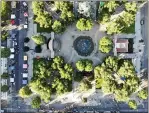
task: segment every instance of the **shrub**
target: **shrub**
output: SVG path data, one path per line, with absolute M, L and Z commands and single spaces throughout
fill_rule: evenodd
M 11 53 L 9 48 L 1 48 L 1 58 L 5 58 L 9 57 Z
M 8 85 L 4 85 L 2 86 L 1 87 L 1 91 L 3 92 L 7 92 L 9 89 Z
M 35 48 L 35 52 L 37 53 L 41 53 L 42 49 L 40 45 L 37 45 Z

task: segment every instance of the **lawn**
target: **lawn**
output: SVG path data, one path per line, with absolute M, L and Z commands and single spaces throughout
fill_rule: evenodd
M 130 26 L 125 29 L 124 29 L 123 33 L 127 33 L 127 34 L 131 33 L 135 33 L 135 21 L 134 23 L 130 25 Z
M 37 23 L 36 22 L 37 26 L 37 32 L 39 33 L 46 32 L 47 33 L 51 33 L 51 28 L 47 28 L 39 27 L 41 26 Z

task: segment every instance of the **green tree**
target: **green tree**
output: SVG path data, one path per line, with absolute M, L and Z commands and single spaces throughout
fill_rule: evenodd
M 3 73 L 1 76 L 2 79 L 8 79 L 9 77 L 8 73 Z
M 115 9 L 120 5 L 115 1 L 107 1 L 106 3 L 105 1 L 104 7 L 107 8 L 108 8 L 109 12 L 111 12 L 115 11 Z
M 63 21 L 68 22 L 72 22 L 73 21 L 75 16 L 74 15 L 72 11 L 63 11 L 60 16 L 61 19 L 63 19 Z
M 4 0 L 1 2 L 2 7 L 1 8 L 1 14 L 2 20 L 8 19 L 8 15 L 10 11 L 9 4 L 8 6 L 8 1 L 4 1 Z
M 46 83 L 46 79 L 37 79 L 32 81 L 31 81 L 29 85 L 31 90 L 35 93 L 38 93 L 36 94 L 40 95 L 41 99 L 42 99 L 46 102 L 48 102 L 50 100 L 51 94 L 51 87 Z
M 64 27 L 61 22 L 56 20 L 56 22 L 55 20 L 52 26 L 53 31 L 56 33 L 62 33 L 64 31 Z
M 97 77 L 96 80 L 96 87 L 97 89 L 101 89 L 103 80 L 102 78 Z
M 118 63 L 119 59 L 116 57 L 108 56 L 105 60 L 105 64 L 108 69 L 112 69 L 111 70 L 116 72 L 118 68 Z
M 145 89 L 142 90 L 138 92 L 138 97 L 142 99 L 147 99 L 148 97 L 148 91 Z
M 1 36 L 1 40 L 4 41 L 6 40 L 9 35 L 7 31 L 2 31 L 1 34 L 2 32 Z
M 113 33 L 117 34 L 122 33 L 122 31 L 124 28 L 124 26 L 121 26 L 123 25 L 116 21 L 112 21 L 110 22 L 109 22 L 106 28 L 107 32 L 107 34 L 115 34 Z
M 41 53 L 42 51 L 41 45 L 37 45 L 35 48 L 35 52 L 37 53 Z
M 105 58 L 104 62 L 98 66 L 95 67 L 94 72 L 96 83 L 96 87 L 99 88 L 97 87 L 101 88 L 104 93 L 110 93 L 114 94 L 116 101 L 125 101 L 129 100 L 129 96 L 133 93 L 138 89 L 140 84 L 140 80 L 136 75 L 133 64 L 129 61 L 127 60 L 123 60 L 116 57 L 108 56 L 110 57 Z M 102 86 L 101 84 L 102 82 Z
M 68 84 L 65 85 L 60 79 L 56 78 L 56 80 L 55 78 L 52 84 L 52 88 L 55 88 L 56 89 L 56 93 L 59 95 L 64 93 L 67 92 L 68 92 Z
M 121 76 L 127 77 L 131 77 L 136 75 L 134 66 L 133 66 L 132 62 L 128 61 L 129 60 L 124 60 L 121 65 L 118 71 L 118 74 Z
M 41 100 L 39 96 L 37 96 L 33 98 L 31 104 L 32 108 L 39 108 L 41 103 Z
M 33 12 L 35 15 L 39 15 L 43 13 L 44 11 L 44 2 L 42 1 L 33 1 L 32 4 Z
M 30 48 L 28 46 L 24 46 L 24 52 L 28 52 Z
M 85 67 L 85 65 L 83 61 L 84 60 L 80 60 L 76 62 L 76 68 L 80 71 L 84 71 Z
M 84 71 L 89 72 L 93 70 L 93 62 L 90 60 L 85 59 L 85 60 L 82 59 L 76 62 L 76 68 L 80 71 Z
M 86 91 L 92 88 L 92 87 L 91 83 L 87 80 L 83 79 L 79 85 L 79 91 Z
M 74 80 L 78 82 L 80 82 L 84 77 L 82 73 L 80 72 L 76 72 L 76 74 L 74 76 Z
M 63 66 L 64 62 L 64 60 L 61 56 L 57 56 L 53 59 L 52 68 L 55 69 L 59 69 Z
M 85 60 L 85 71 L 88 72 L 92 71 L 93 69 L 93 62 L 90 60 Z
M 104 53 L 109 53 L 112 49 L 113 44 L 112 40 L 108 37 L 104 37 L 100 39 L 99 44 L 99 50 Z
M 9 48 L 1 48 L 1 58 L 5 58 L 9 57 L 11 53 Z
M 66 11 L 70 10 L 72 6 L 72 5 L 73 4 L 68 1 L 63 1 L 59 2 L 61 1 L 55 1 L 57 2 L 53 2 L 55 3 L 55 8 L 56 6 L 57 10 Z
M 137 104 L 135 100 L 129 100 L 128 104 L 130 108 L 135 109 L 137 109 Z
M 27 36 L 24 40 L 25 43 L 28 43 L 30 40 Z
M 20 97 L 24 98 L 29 97 L 32 93 L 32 92 L 28 86 L 26 86 L 22 87 L 19 91 L 19 93 Z
M 35 22 L 39 23 L 40 27 L 47 28 L 49 28 L 49 31 L 52 25 L 52 18 L 50 14 L 48 12 L 44 11 L 44 12 L 40 14 L 35 18 Z
M 131 12 L 133 13 L 137 11 L 137 3 L 135 2 L 127 2 L 126 4 L 125 2 L 125 7 L 126 11 Z
M 39 45 L 43 45 L 45 42 L 46 41 L 45 36 L 41 35 L 36 35 L 31 37 L 34 42 Z
M 8 85 L 2 85 L 1 88 L 2 93 L 3 92 L 7 92 L 9 89 Z
M 81 31 L 87 30 L 91 30 L 93 26 L 93 22 L 89 19 L 86 19 L 82 18 L 78 20 L 76 25 L 77 29 L 79 29 Z

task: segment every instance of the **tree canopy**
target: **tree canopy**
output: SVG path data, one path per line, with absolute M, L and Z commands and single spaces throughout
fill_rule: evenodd
M 39 108 L 41 103 L 41 100 L 39 96 L 37 96 L 33 98 L 31 104 L 32 108 Z
M 3 73 L 1 76 L 2 79 L 8 79 L 9 77 L 8 73 Z
M 31 37 L 34 42 L 38 45 L 42 45 L 45 44 L 46 39 L 45 36 L 41 35 L 36 35 Z
M 142 99 L 147 99 L 148 97 L 148 93 L 147 89 L 144 89 L 138 92 L 138 97 Z
M 133 1 L 134 2 L 129 2 L 125 3 L 125 7 L 126 11 L 133 13 L 135 13 L 137 10 L 137 3 Z
M 45 11 L 39 15 L 35 18 L 35 22 L 39 23 L 40 27 L 46 28 L 50 28 L 52 25 L 52 18 L 50 14 L 47 12 Z
M 91 81 L 89 81 L 85 79 L 84 79 L 80 82 L 79 87 L 79 91 L 86 91 L 92 88 L 92 86 L 90 82 Z
M 22 87 L 19 91 L 19 96 L 23 98 L 29 97 L 32 93 L 32 92 L 29 87 L 30 86 L 26 86 Z
M 136 75 L 135 70 L 133 65 L 129 60 L 125 60 L 119 59 L 116 57 L 108 56 L 110 57 L 105 58 L 104 62 L 100 65 L 95 67 L 94 72 L 95 77 L 96 81 L 96 86 L 97 88 L 101 88 L 104 93 L 113 93 L 117 101 L 125 101 L 129 99 L 129 96 L 137 90 L 140 84 L 140 80 Z M 99 84 L 102 82 L 102 85 Z
M 67 1 L 55 1 L 55 6 L 58 10 L 62 11 L 66 11 L 70 10 L 72 6 L 71 2 Z
M 109 53 L 112 49 L 113 44 L 112 40 L 108 37 L 104 37 L 100 39 L 99 42 L 99 50 L 104 53 Z
M 64 30 L 64 24 L 63 26 L 61 22 L 56 20 L 56 22 L 55 20 L 52 26 L 53 31 L 56 33 L 62 33 Z
M 8 58 L 9 57 L 11 53 L 9 48 L 1 48 L 1 58 Z
M 106 3 L 105 1 L 104 7 L 109 9 L 107 10 L 110 12 L 116 11 L 114 10 L 120 5 L 116 2 L 118 1 L 107 1 Z
M 93 26 L 93 22 L 89 19 L 82 18 L 78 20 L 76 25 L 77 29 L 79 29 L 81 31 L 87 30 L 91 30 Z
M 135 20 L 135 16 L 138 6 L 137 8 L 137 4 L 136 2 L 124 1 L 118 2 L 120 1 L 109 1 L 105 2 L 105 3 L 103 7 L 99 7 L 100 13 L 99 19 L 99 23 L 105 24 L 106 26 L 106 27 L 107 34 L 111 34 L 128 33 L 134 33 L 135 31 L 135 24 L 134 26 Z M 111 16 L 116 14 L 114 14 L 115 12 L 117 7 L 122 6 L 123 4 L 125 8 L 123 12 L 118 16 L 111 20 Z
M 83 71 L 89 72 L 93 70 L 93 62 L 90 60 L 86 59 L 82 59 L 76 62 L 76 68 L 80 71 L 82 72 Z
M 2 93 L 3 92 L 7 92 L 9 89 L 8 85 L 2 85 L 1 88 Z
M 6 40 L 8 36 L 9 36 L 8 31 L 2 31 L 1 34 L 2 32 L 1 36 L 1 40 L 4 41 Z
M 8 15 L 10 11 L 9 4 L 8 6 L 8 1 L 6 1 L 2 0 L 1 3 L 1 7 L 2 5 L 1 10 L 1 14 L 2 20 L 4 20 L 8 19 Z
M 50 29 L 52 25 L 52 17 L 46 10 L 45 12 L 44 3 L 43 1 L 33 1 L 32 4 L 33 12 L 35 16 L 36 14 L 35 18 L 35 22 L 39 23 L 40 27 L 47 28 L 49 28 Z
M 137 104 L 135 100 L 129 100 L 128 104 L 130 108 L 135 109 L 137 109 Z
M 72 87 L 71 88 L 72 81 L 73 69 L 71 65 L 64 62 L 64 61 L 63 57 L 59 56 L 57 56 L 51 61 L 46 61 L 48 60 L 43 58 L 39 59 L 34 59 L 33 68 L 33 76 L 31 82 L 30 81 L 29 86 L 32 91 L 40 96 L 40 98 L 46 102 L 48 102 L 50 99 L 52 93 L 53 95 L 53 93 L 57 95 L 63 94 L 63 93 L 71 91 Z

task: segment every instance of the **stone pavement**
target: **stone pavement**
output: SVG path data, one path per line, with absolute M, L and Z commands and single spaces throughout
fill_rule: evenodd
M 75 24 L 74 24 L 70 26 L 68 26 L 67 30 L 61 35 L 57 35 L 56 38 L 59 38 L 61 42 L 62 43 L 60 52 L 56 54 L 59 55 L 64 56 L 64 58 L 65 58 L 67 62 L 72 63 L 70 62 L 75 62 L 81 58 L 85 59 L 89 59 L 92 60 L 94 65 L 95 65 L 99 64 L 106 55 L 102 53 L 99 51 L 98 50 L 98 43 L 100 39 L 101 38 L 106 35 L 104 32 L 99 31 L 99 25 L 98 25 L 94 23 L 94 27 L 89 31 L 78 31 L 75 26 Z M 77 54 L 78 53 L 74 50 L 73 45 L 74 40 L 79 36 L 90 36 L 92 39 L 94 43 L 94 50 L 90 56 L 84 57 L 81 56 Z

